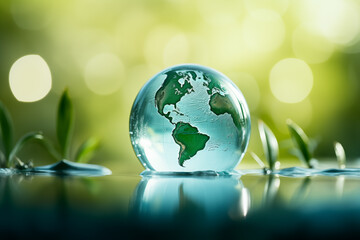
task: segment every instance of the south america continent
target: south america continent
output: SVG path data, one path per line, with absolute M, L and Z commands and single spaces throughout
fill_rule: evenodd
M 210 138 L 210 137 L 204 134 L 199 133 L 198 129 L 197 128 L 192 126 L 188 123 L 178 122 L 176 125 L 175 129 L 173 130 L 172 135 L 175 141 L 180 147 L 179 155 L 178 160 L 180 166 L 183 166 L 184 162 L 192 157 L 196 155 L 197 152 L 205 148 L 206 141 L 207 142 Z

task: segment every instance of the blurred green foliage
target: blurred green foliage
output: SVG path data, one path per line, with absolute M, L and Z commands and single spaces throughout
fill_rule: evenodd
M 18 152 L 21 150 L 26 143 L 32 140 L 41 140 L 44 138 L 40 132 L 31 132 L 27 133 L 14 143 L 13 138 L 13 124 L 12 119 L 8 111 L 1 101 L 0 103 L 0 168 L 7 168 L 11 167 L 22 168 L 27 168 L 32 166 L 32 163 L 25 163 L 18 158 L 17 157 Z
M 74 114 L 73 104 L 69 94 L 68 89 L 65 89 L 59 101 L 57 115 L 56 127 L 57 139 L 58 144 L 54 144 L 51 140 L 47 138 L 43 138 L 41 142 L 52 156 L 59 161 L 62 160 L 72 160 L 72 161 L 85 163 L 89 161 L 95 151 L 99 146 L 99 141 L 97 138 L 93 137 L 86 140 L 81 144 L 76 153 L 73 157 L 70 153 L 73 144 L 72 143 L 73 136 Z
M 103 1 L 87 0 L 6 0 L 0 2 L 0 99 L 7 106 L 13 117 L 16 128 L 15 138 L 28 131 L 39 130 L 49 134 L 52 140 L 56 140 L 56 131 L 53 124 L 56 120 L 56 105 L 64 87 L 68 86 L 72 93 L 76 110 L 73 144 L 79 146 L 82 140 L 90 134 L 102 138 L 102 147 L 94 162 L 103 164 L 113 170 L 137 172 L 143 170 L 131 148 L 128 131 L 128 119 L 133 100 L 143 84 L 153 75 L 166 67 L 186 62 L 202 64 L 216 69 L 230 77 L 243 92 L 250 108 L 253 126 L 249 152 L 263 152 L 256 125 L 257 119 L 261 118 L 267 123 L 279 140 L 281 155 L 284 159 L 290 156 L 282 147 L 282 141 L 289 138 L 285 119 L 290 118 L 296 122 L 311 136 L 319 137 L 321 141 L 316 153 L 320 157 L 334 156 L 332 144 L 335 139 L 341 142 L 347 150 L 348 160 L 360 157 L 360 112 L 359 103 L 360 51 L 360 2 L 355 0 L 279 0 L 269 1 L 259 0 L 225 1 L 185 0 L 152 1 L 108 0 Z M 52 80 L 52 90 L 44 99 L 33 103 L 21 103 L 16 100 L 9 87 L 9 70 L 16 59 L 29 54 L 38 54 L 45 60 L 51 70 Z M 23 158 L 36 158 L 39 163 L 49 163 L 50 155 L 36 146 L 24 147 Z M 296 76 L 302 76 L 301 68 L 306 70 L 307 89 Z M 279 65 L 279 61 L 290 58 L 302 60 L 296 62 L 286 61 Z M 245 155 L 245 164 L 251 161 L 249 155 Z M 296 102 L 288 103 L 297 94 Z

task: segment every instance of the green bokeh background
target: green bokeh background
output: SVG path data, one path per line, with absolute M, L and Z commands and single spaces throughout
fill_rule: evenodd
M 77 148 L 86 137 L 97 136 L 102 140 L 101 147 L 92 162 L 110 167 L 113 171 L 130 172 L 141 172 L 142 168 L 132 150 L 128 132 L 129 113 L 137 93 L 145 82 L 162 69 L 176 64 L 193 63 L 205 65 L 218 70 L 231 78 L 243 92 L 250 108 L 253 128 L 248 152 L 253 151 L 262 156 L 263 154 L 257 128 L 257 119 L 261 118 L 273 129 L 280 142 L 282 159 L 291 158 L 287 151 L 289 137 L 285 122 L 288 117 L 302 126 L 309 136 L 319 140 L 319 146 L 316 152 L 317 159 L 334 157 L 333 142 L 338 141 L 342 143 L 349 158 L 355 160 L 360 157 L 360 109 L 358 105 L 360 101 L 360 53 L 360 1 L 352 0 L 309 1 L 295 0 L 257 0 L 229 1 L 211 0 L 182 1 L 108 0 L 101 1 L 89 0 L 5 0 L 0 2 L 0 100 L 6 104 L 13 117 L 18 137 L 27 131 L 42 130 L 44 134 L 55 140 L 55 115 L 59 97 L 64 88 L 68 87 L 76 108 L 76 122 L 73 145 Z M 44 99 L 33 103 L 18 102 L 9 88 L 9 70 L 16 59 L 29 54 L 38 54 L 46 61 L 51 71 L 53 84 L 52 90 Z M 297 103 L 286 103 L 278 100 L 270 89 L 269 74 L 275 64 L 286 58 L 296 58 L 305 61 L 313 72 L 313 86 L 309 96 Z M 118 57 L 123 66 L 122 73 L 114 77 L 121 83 L 114 93 L 106 95 L 98 95 L 87 87 L 84 74 L 87 65 L 93 57 L 107 52 Z M 55 161 L 36 144 L 31 144 L 20 154 L 24 161 L 33 159 L 36 165 Z M 254 163 L 250 156 L 246 154 L 240 168 Z M 271 25 L 274 18 L 276 26 Z

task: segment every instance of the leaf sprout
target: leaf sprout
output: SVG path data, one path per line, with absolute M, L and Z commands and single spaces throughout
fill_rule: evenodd
M 296 148 L 291 152 L 307 165 L 308 168 L 314 168 L 314 163 L 313 154 L 314 148 L 315 150 L 314 144 L 312 144 L 308 137 L 302 129 L 295 123 L 291 120 L 289 119 L 288 118 L 287 123 L 291 138 Z
M 278 160 L 279 153 L 279 149 L 278 142 L 275 136 L 269 127 L 261 120 L 259 120 L 258 123 L 258 127 L 260 135 L 260 137 L 263 147 L 266 159 L 268 163 L 269 167 L 270 170 L 273 171 L 279 168 L 280 164 Z
M 7 109 L 1 101 L 0 104 L 0 162 L 0 168 L 7 168 L 14 167 L 20 169 L 24 169 L 32 167 L 32 162 L 26 164 L 19 159 L 17 155 L 26 143 L 32 140 L 42 140 L 43 136 L 41 132 L 31 132 L 27 133 L 20 138 L 17 142 L 13 143 L 13 131 L 14 131 L 12 119 Z
M 58 146 L 54 144 L 48 139 L 43 139 L 43 143 L 49 152 L 55 159 L 60 160 L 64 159 L 68 160 L 72 160 L 76 162 L 87 163 L 90 159 L 95 151 L 99 146 L 99 140 L 93 137 L 86 140 L 82 143 L 78 149 L 74 158 L 71 158 L 70 153 L 70 148 L 72 140 L 74 120 L 74 113 L 73 104 L 67 89 L 65 89 L 59 101 L 57 113 L 56 132 L 57 136 Z

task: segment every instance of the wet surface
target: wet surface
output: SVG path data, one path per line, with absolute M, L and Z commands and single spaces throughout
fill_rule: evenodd
M 13 238 L 48 237 L 55 239 L 98 238 L 106 236 L 117 238 L 143 238 L 155 235 L 161 238 L 182 239 L 186 238 L 197 239 L 221 239 L 225 237 L 233 237 L 245 239 L 272 239 L 297 237 L 316 238 L 342 238 L 359 233 L 358 227 L 360 223 L 360 178 L 350 175 L 330 176 L 326 174 L 338 174 L 338 171 L 330 170 L 322 174 L 298 175 L 289 177 L 284 175 L 259 175 L 260 169 L 244 175 L 212 176 L 141 176 L 137 174 L 119 174 L 97 177 L 32 175 L 20 174 L 0 174 L 0 233 Z M 302 174 L 306 169 L 294 169 Z
M 107 168 L 99 165 L 79 163 L 73 162 L 66 160 L 62 160 L 50 165 L 36 167 L 28 169 L 21 171 L 28 174 L 45 175 L 53 176 L 57 175 L 66 176 L 82 176 L 86 177 L 97 176 L 102 176 L 111 175 L 112 171 Z

